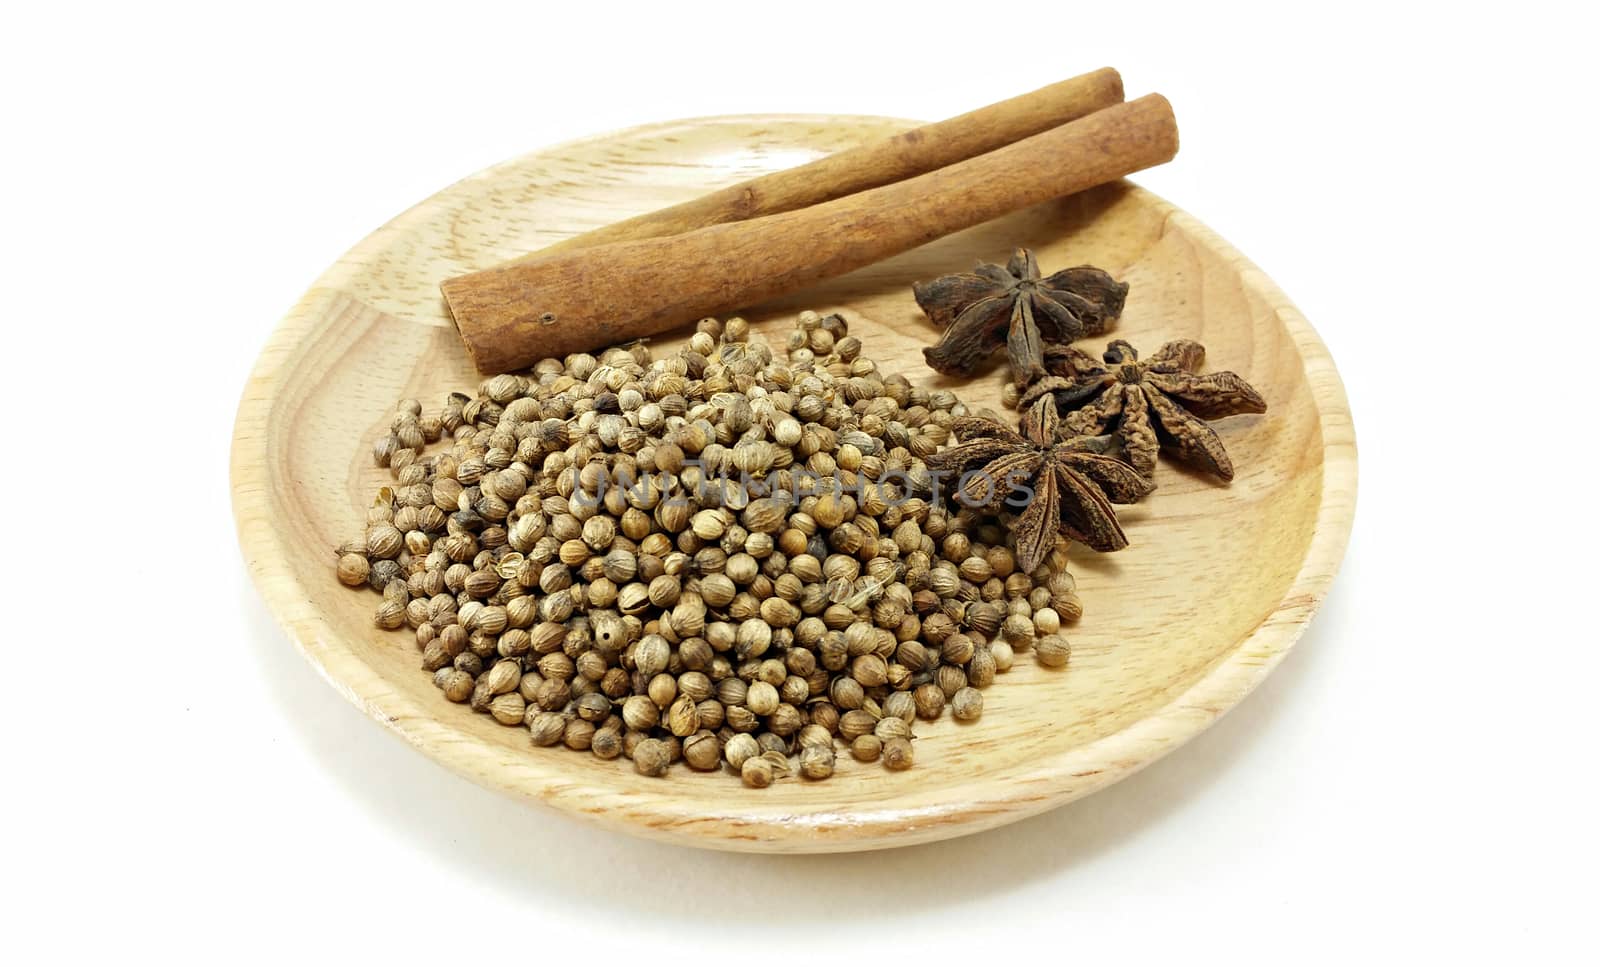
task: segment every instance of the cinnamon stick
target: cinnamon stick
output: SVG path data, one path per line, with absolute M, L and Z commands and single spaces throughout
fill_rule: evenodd
M 598 228 L 512 260 L 516 262 L 531 261 L 554 253 L 614 242 L 682 234 L 699 228 L 798 209 L 905 179 L 979 155 L 1123 101 L 1122 79 L 1115 69 L 1103 68 L 955 117 L 724 188 L 683 203 Z
M 1177 151 L 1177 127 L 1169 104 L 1161 95 L 1150 95 L 1096 113 L 969 160 L 899 182 L 794 211 L 708 227 L 677 236 L 619 242 L 508 265 L 446 280 L 441 288 L 475 366 L 486 372 L 516 369 L 545 358 L 654 335 L 706 315 L 748 305 L 872 263 L 962 229 L 1026 207 L 1099 185 L 1171 159 Z

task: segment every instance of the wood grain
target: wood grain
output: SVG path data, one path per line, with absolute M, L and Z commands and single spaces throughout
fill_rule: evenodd
M 525 734 L 443 701 L 421 669 L 411 636 L 372 627 L 373 596 L 336 585 L 331 547 L 356 531 L 385 472 L 371 466 L 370 445 L 399 397 L 415 396 L 432 407 L 448 392 L 478 382 L 436 294 L 438 279 L 499 262 L 566 234 L 689 199 L 695 194 L 907 128 L 910 123 L 876 118 L 758 116 L 666 123 L 598 137 L 530 154 L 459 182 L 381 228 L 326 271 L 280 325 L 243 391 L 232 454 L 234 505 L 242 548 L 261 593 L 296 645 L 339 691 L 401 737 L 447 767 L 486 786 L 627 832 L 694 845 L 767 852 L 843 851 L 919 843 L 987 829 L 1046 810 L 1114 782 L 1179 746 L 1233 706 L 1279 662 L 1315 612 L 1342 557 L 1354 509 L 1357 454 L 1347 405 L 1334 364 L 1312 329 L 1271 281 L 1201 223 L 1146 192 L 1120 183 L 1040 206 L 953 236 L 746 313 L 760 333 L 783 333 L 798 309 L 841 310 L 883 369 L 955 389 L 972 402 L 995 406 L 1005 377 L 1000 368 L 962 385 L 928 372 L 919 350 L 935 336 L 914 306 L 909 283 L 1033 245 L 1044 267 L 1090 262 L 1106 267 L 1133 287 L 1118 334 L 1142 349 L 1182 335 L 1205 343 L 1211 368 L 1237 370 L 1267 395 L 1269 414 L 1225 420 L 1219 427 L 1240 474 L 1228 487 L 1162 464 L 1154 497 L 1122 514 L 1132 547 L 1115 555 L 1077 554 L 1073 566 L 1088 613 L 1071 632 L 1073 663 L 1063 672 L 1038 668 L 1025 656 L 989 690 L 981 722 L 918 724 L 917 767 L 902 774 L 842 759 L 838 776 L 819 784 L 792 778 L 757 792 L 728 776 L 673 771 L 666 780 L 644 779 L 622 764 L 560 749 L 532 749 Z

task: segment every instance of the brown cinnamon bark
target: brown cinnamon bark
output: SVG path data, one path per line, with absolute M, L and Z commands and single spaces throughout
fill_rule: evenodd
M 525 263 L 559 252 L 614 242 L 682 234 L 704 227 L 794 210 L 913 177 L 995 149 L 1087 115 L 1123 101 L 1123 84 L 1116 69 L 1103 68 L 952 118 L 721 189 L 690 201 L 605 226 L 512 260 Z
M 515 370 L 538 360 L 657 334 L 706 315 L 742 307 L 881 260 L 959 230 L 1029 206 L 1099 185 L 1171 159 L 1177 151 L 1177 127 L 1169 104 L 1162 96 L 1149 94 L 968 160 L 893 184 L 789 212 L 708 227 L 676 236 L 622 242 L 553 255 L 445 280 L 441 288 L 475 365 L 484 372 Z

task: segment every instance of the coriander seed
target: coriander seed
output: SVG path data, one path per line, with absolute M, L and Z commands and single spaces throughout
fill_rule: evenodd
M 546 711 L 535 714 L 529 722 L 529 727 L 533 743 L 537 746 L 552 746 L 561 740 L 565 731 L 565 718 L 559 713 Z
M 926 720 L 935 720 L 942 714 L 946 701 L 944 691 L 936 683 L 927 683 L 917 687 L 913 693 L 913 698 L 917 716 Z
M 385 600 L 376 610 L 374 620 L 378 627 L 388 630 L 395 630 L 405 625 L 405 611 L 404 607 L 394 602 Z
M 912 738 L 911 725 L 899 717 L 887 716 L 880 719 L 874 724 L 873 732 L 880 740 L 887 741 L 893 738 Z
M 370 567 L 367 557 L 362 553 L 349 552 L 339 557 L 337 568 L 337 577 L 340 582 L 349 587 L 358 587 L 367 582 L 370 572 Z
M 750 711 L 757 715 L 771 715 L 778 709 L 780 702 L 779 694 L 776 688 L 764 681 L 758 681 L 748 687 L 745 705 Z
M 889 769 L 895 771 L 902 771 L 911 768 L 914 759 L 913 746 L 909 739 L 898 736 L 883 743 L 882 756 L 885 766 Z
M 685 762 L 693 769 L 700 771 L 709 771 L 716 768 L 722 759 L 722 744 L 712 732 L 702 730 L 683 739 L 682 754 Z
M 441 689 L 448 700 L 458 703 L 465 702 L 470 696 L 473 686 L 473 679 L 471 675 L 454 668 L 441 669 L 442 679 L 436 679 L 440 684 Z
M 800 773 L 806 778 L 814 780 L 826 779 L 833 774 L 835 762 L 835 755 L 831 744 L 825 746 L 817 745 L 803 747 L 800 753 L 799 762 Z
M 1070 646 L 1067 639 L 1059 635 L 1047 635 L 1036 642 L 1034 646 L 1035 657 L 1039 664 L 1052 668 L 1059 668 L 1067 665 L 1070 658 Z
M 360 536 L 338 547 L 336 580 L 382 594 L 373 618 L 382 628 L 412 629 L 419 662 L 445 697 L 503 723 L 526 725 L 533 745 L 587 749 L 601 759 L 628 756 L 641 774 L 660 775 L 679 757 L 704 773 L 724 761 L 749 784 L 761 788 L 790 773 L 793 752 L 801 775 L 816 781 L 834 772 L 836 735 L 857 759 L 903 768 L 912 763 L 911 723 L 944 713 L 968 722 L 982 710 L 981 689 L 1014 663 L 1015 652 L 1037 646 L 1042 664 L 1067 657 L 1061 626 L 1082 612 L 1060 550 L 1034 572 L 1019 570 L 1010 520 L 931 504 L 933 457 L 956 440 L 950 429 L 970 412 L 948 391 L 913 386 L 902 376 L 884 376 L 838 316 L 802 313 L 785 351 L 775 353 L 740 320 L 702 320 L 687 350 L 657 356 L 644 343 L 541 361 L 526 373 L 488 376 L 473 395 L 451 394 L 437 411 L 417 400 L 402 400 L 373 451 L 393 479 L 366 513 Z
M 863 710 L 855 709 L 843 713 L 839 719 L 839 734 L 847 741 L 852 741 L 860 735 L 871 733 L 878 722 L 871 713 Z
M 734 770 L 741 770 L 747 760 L 761 754 L 761 750 L 757 741 L 753 736 L 747 733 L 740 733 L 729 739 L 723 749 L 724 758 Z
M 765 788 L 771 785 L 776 775 L 773 763 L 763 756 L 753 756 L 745 760 L 740 770 L 742 781 L 751 788 Z
M 1081 601 L 1075 592 L 1067 591 L 1053 596 L 1051 600 L 1053 609 L 1058 612 L 1062 620 L 1070 622 L 1079 620 L 1082 616 L 1083 610 Z
M 591 740 L 590 751 L 596 756 L 602 759 L 613 759 L 621 755 L 622 745 L 622 734 L 615 729 L 601 728 L 594 733 Z
M 959 689 L 952 698 L 950 703 L 952 715 L 956 720 L 966 722 L 975 721 L 981 716 L 983 708 L 983 696 L 979 690 L 970 686 Z
M 653 728 L 659 722 L 659 708 L 648 696 L 636 695 L 628 697 L 623 705 L 622 716 L 624 723 L 631 729 L 643 731 Z
M 858 736 L 851 744 L 851 752 L 853 757 L 859 761 L 866 762 L 876 761 L 880 756 L 883 744 L 881 740 L 874 734 L 868 733 Z
M 580 719 L 572 719 L 567 722 L 562 738 L 562 742 L 566 747 L 575 751 L 583 751 L 591 748 L 594 737 L 598 730 L 594 724 Z
M 814 724 L 808 724 L 799 730 L 796 737 L 796 743 L 801 749 L 812 746 L 825 746 L 831 749 L 833 744 L 832 734 L 824 727 Z
M 634 748 L 632 756 L 636 771 L 642 776 L 659 777 L 667 772 L 671 759 L 670 749 L 666 743 L 657 739 L 647 738 L 639 742 Z
M 681 737 L 690 736 L 700 728 L 697 704 L 689 695 L 680 695 L 672 701 L 668 711 L 667 722 L 669 730 L 676 736 Z M 975 690 L 967 689 L 975 694 Z

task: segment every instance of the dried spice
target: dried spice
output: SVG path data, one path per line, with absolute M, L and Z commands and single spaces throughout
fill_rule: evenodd
M 824 779 L 839 768 L 911 766 L 911 719 L 982 712 L 976 694 L 1015 658 L 1007 638 L 1072 589 L 1061 560 L 1031 565 L 1007 545 L 1014 538 L 994 515 L 936 504 L 928 461 L 972 413 L 952 394 L 881 373 L 838 317 L 804 313 L 779 356 L 740 319 L 703 321 L 685 349 L 656 357 L 642 344 L 542 361 L 529 373 L 489 377 L 474 396 L 451 394 L 436 415 L 403 400 L 373 455 L 395 478 L 364 516 L 362 536 L 336 549 L 334 571 L 339 581 L 382 593 L 375 619 L 383 628 L 412 628 L 422 665 L 446 699 L 528 732 L 533 746 L 586 750 L 601 759 L 625 758 L 642 775 L 717 770 L 758 787 L 777 782 Z
M 1036 648 L 1036 658 L 1038 663 L 1046 667 L 1055 668 L 1064 667 L 1070 659 L 1071 649 L 1067 639 L 1059 635 L 1049 635 L 1040 639 Z
M 929 365 L 943 374 L 965 376 L 973 374 L 999 346 L 1006 345 L 1014 384 L 1020 388 L 1045 375 L 1044 358 L 1046 343 L 1065 344 L 1082 337 L 1101 334 L 1120 316 L 1129 287 L 1092 265 L 1067 268 L 1042 279 L 1032 251 L 1018 248 L 1005 266 L 982 263 L 971 273 L 961 273 L 914 285 L 913 292 L 920 307 L 944 333 L 937 344 L 923 351 Z
M 963 442 L 928 458 L 929 470 L 956 477 L 955 498 L 964 504 L 995 512 L 1020 499 L 1026 502 L 1014 525 L 1017 564 L 1025 572 L 1038 567 L 1054 547 L 1058 535 L 1076 539 L 1099 551 L 1115 551 L 1128 544 L 1111 504 L 1135 502 L 1152 491 L 1153 485 L 1126 463 L 1105 454 L 1113 445 L 1107 437 L 1075 437 L 1057 440 L 1059 420 L 1054 405 L 1036 405 L 1025 415 L 1021 434 L 991 419 L 973 417 L 954 420 L 951 430 Z
M 1170 341 L 1143 362 L 1129 343 L 1118 339 L 1108 344 L 1101 363 L 1081 351 L 1067 347 L 1049 353 L 1048 366 L 1052 375 L 1038 379 L 1023 396 L 1024 407 L 1046 398 L 1054 401 L 1068 433 L 1091 434 L 1116 433 L 1131 464 L 1147 477 L 1153 473 L 1158 450 L 1231 481 L 1235 471 L 1218 435 L 1205 421 L 1238 414 L 1258 414 L 1267 411 L 1264 399 L 1244 380 L 1233 372 L 1196 373 L 1206 354 L 1203 346 L 1191 340 Z

